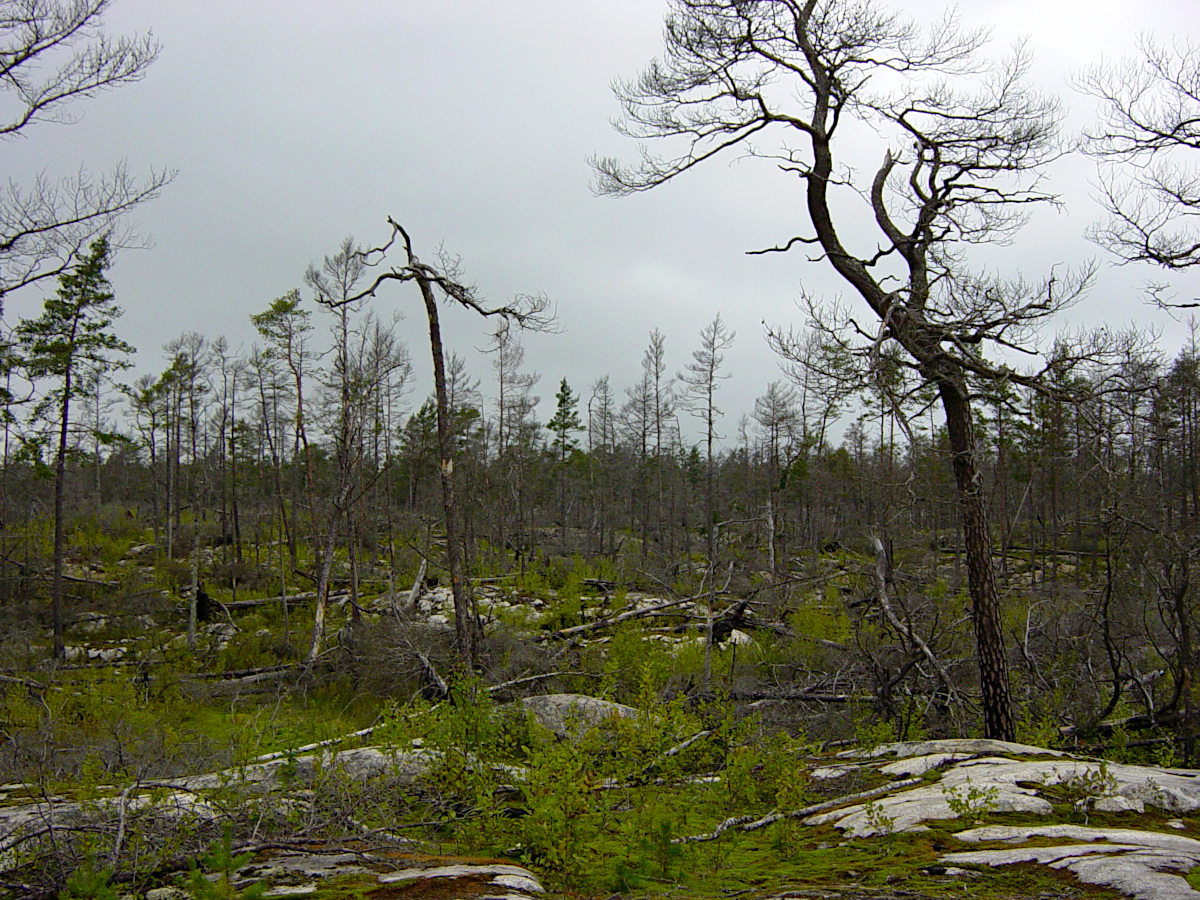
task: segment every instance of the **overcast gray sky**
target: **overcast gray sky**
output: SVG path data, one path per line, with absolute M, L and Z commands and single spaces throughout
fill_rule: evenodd
M 727 435 L 779 370 L 762 336 L 762 323 L 799 323 L 799 285 L 834 298 L 845 290 L 820 267 L 799 255 L 747 257 L 744 251 L 783 240 L 801 229 L 800 184 L 760 163 L 718 161 L 658 190 L 621 200 L 592 197 L 587 156 L 596 153 L 633 159 L 637 147 L 610 129 L 618 108 L 608 85 L 615 76 L 632 76 L 659 51 L 664 2 L 657 0 L 338 0 L 116 0 L 106 21 L 110 33 L 154 32 L 164 49 L 145 81 L 77 105 L 75 125 L 42 125 L 1 149 L 9 178 L 70 172 L 82 164 L 99 171 L 126 157 L 134 170 L 167 166 L 179 173 L 159 199 L 135 213 L 136 228 L 154 241 L 152 250 L 122 252 L 111 275 L 125 313 L 117 331 L 139 349 L 139 371 L 161 371 L 163 344 L 187 330 L 247 347 L 254 338 L 248 317 L 291 288 L 302 286 L 303 271 L 350 235 L 367 244 L 386 239 L 388 214 L 407 226 L 421 255 L 443 244 L 490 301 L 503 302 L 517 292 L 544 292 L 556 303 L 562 334 L 527 337 L 527 366 L 541 373 L 542 419 L 548 417 L 561 376 L 586 397 L 591 382 L 607 373 L 618 392 L 635 381 L 650 329 L 664 331 L 672 372 L 686 365 L 700 330 L 719 310 L 737 335 L 722 396 Z M 1200 31 L 1200 5 L 1193 0 L 968 0 L 959 7 L 964 24 L 992 26 L 996 54 L 1025 34 L 1037 58 L 1035 75 L 1045 91 L 1062 95 L 1077 127 L 1088 121 L 1091 102 L 1070 92 L 1065 76 L 1086 64 L 1132 52 L 1139 30 L 1168 38 Z M 1052 183 L 1066 201 L 1064 211 L 1041 210 L 1016 244 L 989 257 L 991 263 L 1036 278 L 1052 265 L 1104 257 L 1081 234 L 1099 213 L 1090 196 L 1091 163 L 1071 158 L 1055 165 Z M 1139 303 L 1138 287 L 1154 273 L 1104 264 L 1093 292 L 1068 324 L 1156 323 L 1170 352 L 1180 345 L 1187 327 Z M 400 326 L 421 377 L 413 404 L 429 390 L 426 340 L 417 291 L 412 285 L 383 293 L 378 310 L 407 314 Z M 447 338 L 490 392 L 485 323 L 455 309 L 446 313 Z M 37 313 L 45 288 L 8 300 L 7 321 Z M 946 14 L 940 3 L 912 0 L 897 5 L 926 22 Z M 1178 280 L 1178 293 L 1200 297 L 1197 275 Z

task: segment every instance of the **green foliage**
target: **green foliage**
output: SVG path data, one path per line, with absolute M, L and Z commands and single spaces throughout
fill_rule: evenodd
M 579 445 L 573 434 L 585 430 L 578 413 L 578 399 L 564 377 L 556 394 L 556 412 L 546 426 L 555 436 L 551 444 L 560 460 L 565 460 Z
M 999 790 L 997 786 L 979 787 L 968 778 L 964 784 L 956 786 L 943 786 L 942 792 L 948 806 L 956 816 L 966 819 L 978 819 L 997 810 L 999 806 Z
M 864 807 L 865 816 L 868 824 L 875 834 L 890 836 L 894 833 L 896 821 L 895 817 L 887 813 L 882 805 L 872 800 L 867 802 Z
M 896 740 L 894 724 L 890 720 L 881 719 L 871 713 L 867 713 L 856 720 L 855 727 L 855 734 L 856 742 L 866 748 L 873 748 Z
M 81 865 L 72 872 L 59 896 L 60 900 L 118 900 L 119 894 L 111 882 L 113 872 L 111 868 L 98 868 L 93 854 Z
M 1078 768 L 1068 779 L 1054 786 L 1055 794 L 1073 802 L 1096 800 L 1114 793 L 1117 786 L 1117 781 L 1110 771 L 1108 761 L 1104 760 L 1094 767 L 1084 765 L 1081 772 Z
M 607 818 L 603 803 L 597 793 L 601 781 L 592 760 L 579 744 L 567 741 L 546 746 L 531 759 L 523 788 L 528 815 L 517 820 L 524 855 L 540 864 L 558 872 L 571 885 L 594 866 L 598 854 L 596 843 Z
M 266 885 L 258 883 L 250 885 L 244 890 L 238 890 L 234 884 L 234 876 L 237 870 L 249 863 L 255 854 L 249 852 L 235 855 L 232 850 L 232 827 L 227 825 L 223 828 L 221 838 L 213 842 L 208 852 L 200 859 L 199 864 L 194 860 L 189 860 L 189 874 L 184 886 L 196 900 L 259 900 L 266 894 Z M 210 879 L 205 873 L 216 874 L 216 879 Z
M 1063 709 L 1062 704 L 1056 707 L 1056 703 L 1063 704 L 1063 698 L 1054 695 L 1024 704 L 1017 722 L 1016 739 L 1020 742 L 1041 747 L 1056 748 L 1061 740 L 1061 736 L 1056 709 Z
M 57 295 L 45 301 L 41 318 L 20 321 L 15 333 L 26 371 L 32 379 L 51 378 L 60 381 L 67 398 L 84 396 L 87 389 L 85 379 L 76 377 L 85 372 L 103 372 L 129 365 L 117 356 L 132 353 L 134 348 L 108 331 L 121 311 L 116 305 L 106 273 L 111 263 L 111 252 L 106 238 L 99 238 L 91 244 L 87 257 L 77 257 L 76 265 L 60 276 Z M 54 409 L 61 409 L 62 400 L 56 399 Z

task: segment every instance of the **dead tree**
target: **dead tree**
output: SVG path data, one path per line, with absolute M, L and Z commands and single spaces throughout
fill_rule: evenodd
M 348 304 L 374 294 L 387 282 L 415 282 L 420 290 L 427 316 L 434 373 L 440 465 L 446 547 L 446 564 L 450 575 L 455 615 L 456 647 L 462 665 L 468 669 L 474 667 L 482 629 L 466 588 L 461 549 L 462 534 L 454 481 L 454 437 L 451 426 L 445 361 L 437 301 L 437 291 L 448 301 L 486 317 L 500 317 L 526 328 L 548 328 L 551 320 L 548 301 L 541 295 L 522 295 L 509 305 L 493 308 L 484 307 L 475 287 L 463 283 L 456 260 L 442 257 L 435 266 L 420 261 L 414 253 L 410 236 L 404 228 L 389 216 L 388 223 L 393 231 L 384 245 L 359 252 L 366 262 L 373 266 L 382 264 L 388 252 L 399 238 L 404 254 L 404 261 L 381 272 L 367 288 L 339 302 Z

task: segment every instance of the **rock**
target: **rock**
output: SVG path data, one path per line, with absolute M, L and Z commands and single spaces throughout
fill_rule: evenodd
M 951 866 L 945 868 L 943 874 L 948 877 L 973 878 L 979 877 L 979 873 L 972 870 L 963 869 L 958 867 Z
M 955 837 L 970 843 L 991 842 L 1021 843 L 1034 838 L 1064 839 L 1087 842 L 1050 847 L 1036 847 L 994 851 L 974 851 L 946 854 L 941 862 L 995 866 L 1025 862 L 1036 862 L 1071 871 L 1082 882 L 1113 889 L 1137 900 L 1198 900 L 1200 894 L 1192 889 L 1184 876 L 1200 863 L 1200 841 L 1182 836 L 1129 829 L 1103 829 L 1072 825 L 1048 825 L 1044 826 L 992 826 L 960 832 Z M 1182 875 L 1166 874 L 1173 871 Z
M 275 880 L 299 877 L 305 879 L 326 878 L 333 874 L 338 876 L 372 874 L 372 870 L 362 865 L 362 858 L 361 854 L 343 853 L 296 853 L 272 858 L 267 866 L 261 867 L 252 864 L 239 870 L 239 876 L 253 878 L 258 880 L 269 879 Z
M 552 732 L 561 739 L 576 740 L 589 730 L 596 727 L 613 718 L 635 718 L 638 713 L 636 709 L 606 700 L 578 694 L 553 694 L 526 698 L 519 702 L 531 713 L 538 724 Z
M 958 818 L 958 814 L 950 805 L 947 794 L 939 785 L 917 788 L 875 800 L 870 804 L 861 804 L 804 818 L 803 823 L 813 825 L 832 823 L 852 837 L 868 837 L 880 834 L 915 831 L 921 828 L 920 822 Z M 1031 790 L 1011 785 L 996 785 L 995 795 L 988 804 L 989 810 L 996 812 L 1015 812 L 1045 815 L 1052 812 L 1052 805 Z
M 811 779 L 820 781 L 823 780 L 833 780 L 841 778 L 862 770 L 863 767 L 856 765 L 845 765 L 843 766 L 837 766 L 823 767 L 812 770 L 809 774 Z
M 544 893 L 544 889 L 533 872 L 520 866 L 505 864 L 456 864 L 441 866 L 408 868 L 380 875 L 378 881 L 382 884 L 418 879 L 445 878 L 487 878 L 490 883 L 516 890 Z
M 1142 801 L 1122 796 L 1104 796 L 1095 800 L 1091 807 L 1096 812 L 1132 812 L 1140 814 L 1145 813 L 1145 805 Z
M 905 758 L 938 754 L 963 754 L 967 755 L 1000 754 L 1061 757 L 1067 755 L 1062 752 L 1028 745 L 989 739 L 946 739 L 940 740 L 889 743 L 864 751 L 860 749 L 839 752 L 838 757 L 860 757 L 877 758 L 890 755 Z
M 387 775 L 410 782 L 424 776 L 440 758 L 440 754 L 426 749 L 399 750 L 389 748 L 368 747 L 338 751 L 326 750 L 321 752 L 278 758 L 203 775 L 174 779 L 169 782 L 172 786 L 191 791 L 210 790 L 230 785 L 258 785 L 266 789 L 276 787 L 284 776 L 303 782 L 311 781 L 319 773 L 335 769 L 353 780 L 362 780 L 379 775 Z
M 80 615 L 75 626 L 83 633 L 93 634 L 105 630 L 109 625 L 109 621 L 107 617 L 98 613 L 87 612 Z
M 1093 797 L 1117 796 L 1174 813 L 1190 813 L 1200 808 L 1200 773 L 1111 763 L 1101 764 L 1066 758 L 1050 761 L 1018 761 L 996 757 L 985 757 L 954 766 L 941 780 L 948 785 L 960 784 L 970 779 L 977 783 L 1039 783 L 1047 785 L 1072 785 Z
M 268 850 L 236 873 L 236 883 L 239 890 L 255 885 L 268 897 L 295 897 L 314 894 L 358 897 L 385 893 L 389 896 L 452 896 L 466 900 L 526 900 L 545 892 L 536 875 L 526 868 L 501 861 L 466 862 L 460 859 L 399 854 L 394 851 L 366 852 L 334 846 L 318 850 Z M 440 882 L 435 888 L 430 882 Z
M 960 753 L 938 753 L 906 758 L 883 767 L 879 771 L 887 775 L 898 778 L 905 778 L 921 776 L 928 771 L 946 766 L 950 763 L 970 758 L 970 754 Z
M 1006 843 L 1021 843 L 1039 837 L 1060 840 L 1091 842 L 1105 841 L 1171 852 L 1194 854 L 1200 857 L 1200 841 L 1185 836 L 1131 829 L 1098 828 L 1069 824 L 1033 824 L 1020 826 L 1002 825 L 986 826 L 959 832 L 954 836 L 960 840 L 970 843 L 999 842 Z M 1100 845 L 1099 849 L 1103 851 L 1112 850 L 1111 846 Z
M 725 640 L 719 643 L 722 648 L 734 646 L 745 646 L 753 643 L 753 638 L 749 635 L 737 629 L 733 629 Z
M 491 883 L 508 889 L 522 891 L 529 893 L 541 893 L 545 890 L 531 875 L 501 874 L 492 879 Z
M 115 662 L 123 658 L 127 652 L 127 648 L 120 646 L 105 648 L 88 648 L 86 655 L 88 659 L 103 662 Z

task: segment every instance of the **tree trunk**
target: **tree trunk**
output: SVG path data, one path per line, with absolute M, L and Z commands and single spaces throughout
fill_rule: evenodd
M 981 481 L 977 467 L 977 455 L 971 410 L 964 386 L 949 380 L 943 380 L 938 384 L 945 415 L 959 502 L 978 659 L 986 738 L 1011 741 L 1016 735 L 991 547 L 991 538 Z
M 72 387 L 72 373 L 68 370 L 65 376 L 61 405 L 61 418 L 55 466 L 54 509 L 53 566 L 51 592 L 53 651 L 54 658 L 60 660 L 65 657 L 64 624 L 62 597 L 63 593 L 63 572 L 65 560 L 65 485 L 69 430 L 69 410 Z
M 455 615 L 456 645 L 461 664 L 466 670 L 474 669 L 479 633 L 479 628 L 468 601 L 460 552 L 460 528 L 454 490 L 454 437 L 451 430 L 442 341 L 435 297 L 432 286 L 426 277 L 418 275 L 417 279 L 427 311 L 435 381 L 441 486 L 442 486 L 447 565 L 450 575 Z

